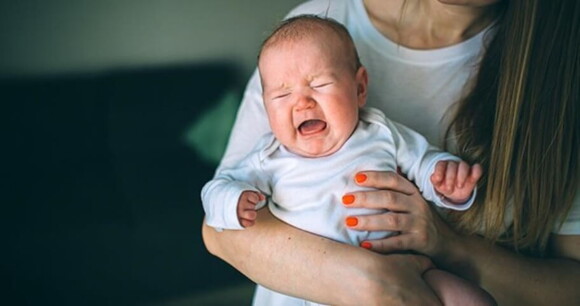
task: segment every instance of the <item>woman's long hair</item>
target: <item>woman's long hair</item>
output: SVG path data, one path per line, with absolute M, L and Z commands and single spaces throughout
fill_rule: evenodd
M 459 104 L 447 134 L 454 137 L 459 155 L 468 161 L 482 163 L 485 173 L 479 188 L 479 197 L 473 208 L 464 213 L 453 213 L 452 218 L 457 228 L 469 233 L 480 233 L 490 241 L 502 244 L 521 252 L 541 256 L 545 254 L 550 233 L 567 215 L 580 182 L 579 159 L 580 125 L 580 0 L 504 0 L 501 4 L 503 8 L 496 25 L 497 31 L 480 63 L 479 71 L 470 93 Z M 505 225 L 505 220 L 513 215 L 513 222 Z

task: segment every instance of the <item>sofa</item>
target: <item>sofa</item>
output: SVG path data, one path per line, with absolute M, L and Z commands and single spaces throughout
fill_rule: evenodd
M 218 127 L 203 128 L 206 134 L 215 131 L 221 134 L 195 138 L 196 123 L 217 107 L 224 96 L 235 96 L 238 102 L 245 80 L 231 63 L 204 63 L 198 64 L 136 69 L 126 69 L 36 77 L 0 77 L 0 98 L 3 111 L 4 152 L 1 235 L 4 246 L 0 254 L 0 271 L 7 294 L 0 297 L 2 305 L 129 305 L 156 304 L 240 284 L 250 284 L 246 278 L 226 264 L 208 253 L 203 244 L 200 231 L 203 215 L 199 194 L 202 186 L 212 176 L 217 164 L 216 147 L 222 148 L 232 123 L 232 109 L 221 118 L 209 120 Z M 199 145 L 200 141 L 214 148 L 213 158 Z M 216 146 L 212 139 L 222 142 Z M 198 139 L 197 148 L 191 145 Z

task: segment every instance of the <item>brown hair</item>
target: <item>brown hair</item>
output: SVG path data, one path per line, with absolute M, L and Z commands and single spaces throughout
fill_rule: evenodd
M 349 60 L 352 66 L 354 74 L 362 66 L 354 43 L 347 29 L 340 23 L 332 18 L 322 17 L 315 15 L 305 14 L 292 17 L 282 21 L 264 41 L 261 46 L 258 56 L 258 63 L 263 50 L 280 42 L 292 42 L 303 38 L 312 36 L 313 33 L 326 32 L 334 33 L 342 43 Z
M 453 214 L 452 218 L 459 229 L 469 233 L 480 233 L 491 242 L 498 242 L 521 252 L 540 256 L 545 254 L 550 233 L 567 215 L 580 182 L 579 159 L 580 127 L 580 2 L 569 0 L 511 0 L 500 3 L 503 9 L 497 22 L 497 32 L 482 59 L 474 86 L 469 95 L 460 103 L 447 133 L 455 135 L 459 156 L 471 162 L 479 162 L 484 166 L 485 175 L 479 187 L 481 195 L 473 208 L 463 214 Z M 514 216 L 511 224 L 504 225 L 507 215 Z

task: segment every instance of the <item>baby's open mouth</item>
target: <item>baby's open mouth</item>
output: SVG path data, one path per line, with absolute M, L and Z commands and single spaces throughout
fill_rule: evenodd
M 313 120 L 309 120 L 305 121 L 299 125 L 298 129 L 301 135 L 309 135 L 317 133 L 324 130 L 327 126 L 326 122 L 325 122 L 321 120 L 315 119 Z

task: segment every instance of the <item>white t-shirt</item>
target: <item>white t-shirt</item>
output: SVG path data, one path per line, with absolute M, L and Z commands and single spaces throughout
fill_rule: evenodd
M 448 125 L 445 115 L 450 106 L 462 98 L 467 83 L 476 72 L 478 59 L 491 30 L 487 29 L 460 44 L 433 50 L 414 50 L 400 46 L 386 38 L 373 26 L 367 14 L 362 0 L 316 0 L 303 3 L 289 13 L 288 17 L 303 14 L 315 14 L 332 18 L 344 24 L 353 38 L 363 65 L 369 70 L 369 89 L 367 105 L 382 110 L 388 118 L 405 125 L 425 136 L 430 143 L 441 146 L 444 132 Z M 265 111 L 261 94 L 261 86 L 257 70 L 248 83 L 237 117 L 226 152 L 218 169 L 232 167 L 242 160 L 252 149 L 263 135 L 271 131 Z M 553 231 L 560 234 L 580 234 L 580 192 L 578 192 L 571 210 L 561 228 Z

